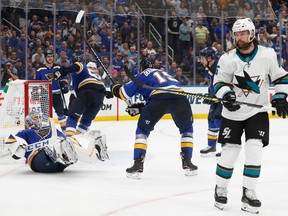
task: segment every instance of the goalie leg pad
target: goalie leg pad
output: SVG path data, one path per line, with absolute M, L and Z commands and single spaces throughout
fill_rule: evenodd
M 107 152 L 106 137 L 106 136 L 102 134 L 103 135 L 101 135 L 96 138 L 95 139 L 95 147 L 97 151 L 96 154 L 97 158 L 101 161 L 104 161 L 108 159 L 109 161 L 109 157 Z

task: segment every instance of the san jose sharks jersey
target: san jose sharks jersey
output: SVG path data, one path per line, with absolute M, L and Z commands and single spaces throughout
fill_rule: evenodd
M 30 166 L 32 158 L 39 152 L 39 150 L 43 148 L 47 145 L 51 144 L 52 130 L 50 126 L 46 126 L 40 129 L 27 129 L 19 131 L 15 136 L 19 137 L 23 139 L 27 142 L 28 145 L 26 150 L 25 157 L 28 161 Z M 11 134 L 5 143 L 6 145 L 12 144 L 17 141 L 14 136 L 14 135 Z M 57 130 L 57 136 L 65 138 L 64 134 Z
M 60 66 L 56 65 L 53 65 L 52 68 L 48 68 L 45 66 L 38 68 L 36 72 L 36 80 L 50 80 L 47 75 L 55 72 L 59 70 Z M 59 82 L 56 80 L 52 80 L 52 93 L 55 94 L 60 93 L 60 89 Z
M 154 69 L 148 68 L 136 76 L 136 78 L 144 84 L 155 87 L 163 87 L 168 89 L 172 89 L 182 91 L 179 82 L 167 73 L 159 69 Z M 119 94 L 120 93 L 121 100 L 126 100 L 131 97 L 137 93 L 142 94 L 144 98 L 147 102 L 151 96 L 156 95 L 162 98 L 168 97 L 166 93 L 164 92 L 147 89 L 142 88 L 135 83 L 134 82 L 130 82 L 121 87 Z
M 288 93 L 288 74 L 278 63 L 276 53 L 272 48 L 268 48 L 257 45 L 255 48 L 251 56 L 244 59 L 237 49 L 234 49 L 227 53 L 222 55 L 218 63 L 216 73 L 214 77 L 214 86 L 216 95 L 218 98 L 222 98 L 229 91 L 233 90 L 236 94 L 236 100 L 265 106 L 269 106 L 268 92 L 271 80 L 275 87 L 275 92 L 281 92 Z M 249 106 L 241 105 L 241 108 L 235 112 L 231 112 L 224 108 L 222 112 L 223 117 L 234 120 L 244 120 L 260 112 L 266 112 L 265 108 L 256 108 Z

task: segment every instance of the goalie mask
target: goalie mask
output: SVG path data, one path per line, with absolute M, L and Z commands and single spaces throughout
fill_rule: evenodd
M 26 127 L 30 129 L 31 128 L 42 128 L 42 121 L 41 114 L 35 111 L 31 111 L 26 117 L 25 119 L 25 123 Z

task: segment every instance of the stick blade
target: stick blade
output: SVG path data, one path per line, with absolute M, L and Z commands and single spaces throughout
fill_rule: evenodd
M 76 23 L 80 23 L 83 16 L 85 12 L 84 10 L 80 10 L 78 14 L 77 15 L 75 22 Z

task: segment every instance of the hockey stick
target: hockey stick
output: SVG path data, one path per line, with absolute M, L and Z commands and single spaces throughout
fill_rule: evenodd
M 101 60 L 95 51 L 90 44 L 87 39 L 83 34 L 79 27 L 80 25 L 80 23 L 85 12 L 84 10 L 80 10 L 78 14 L 77 15 L 75 22 L 75 27 L 79 32 L 84 39 L 84 40 L 86 44 L 89 48 L 92 53 L 100 65 L 103 69 L 106 74 L 112 83 L 112 84 L 116 84 L 115 83 L 111 76 L 103 64 Z
M 60 92 L 63 103 L 64 108 L 63 113 L 64 115 L 68 116 L 68 109 L 64 93 L 63 92 L 62 88 L 60 84 L 60 82 L 58 79 L 58 83 L 60 88 Z
M 180 95 L 185 96 L 191 97 L 204 99 L 214 101 L 214 102 L 231 103 L 231 102 L 224 99 L 211 97 L 209 96 L 200 94 L 174 90 L 161 87 L 155 87 L 147 85 L 143 83 L 135 77 L 131 71 L 126 67 L 128 66 L 124 66 L 124 69 L 128 77 L 139 86 L 143 88 L 153 90 L 165 92 L 172 94 Z M 236 100 L 233 104 L 245 105 L 258 108 L 267 108 L 267 107 L 262 105 L 245 102 L 237 101 Z

